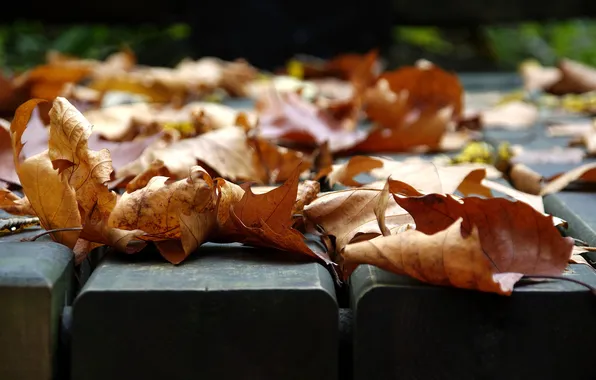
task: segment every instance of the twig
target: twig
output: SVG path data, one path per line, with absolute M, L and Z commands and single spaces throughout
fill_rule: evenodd
M 63 228 L 48 230 L 29 238 L 23 238 L 19 241 L 24 242 L 32 242 L 45 235 L 56 232 L 71 231 L 80 231 L 84 228 L 80 227 L 74 227 L 70 228 Z

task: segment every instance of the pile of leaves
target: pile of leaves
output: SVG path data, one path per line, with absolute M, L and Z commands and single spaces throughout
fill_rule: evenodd
M 375 50 L 365 55 L 352 55 L 325 62 L 294 62 L 288 75 L 261 73 L 245 61 L 228 62 L 213 58 L 181 62 L 176 68 L 152 68 L 137 65 L 131 52 L 121 52 L 102 62 L 52 55 L 48 64 L 13 78 L 2 78 L 9 86 L 0 95 L 0 108 L 12 119 L 0 122 L 0 178 L 5 185 L 0 191 L 0 208 L 14 215 L 36 216 L 54 240 L 72 249 L 79 264 L 92 249 L 104 245 L 132 254 L 151 244 L 171 263 L 180 264 L 204 242 L 235 242 L 307 255 L 327 266 L 342 279 L 347 279 L 358 264 L 369 264 L 433 284 L 458 287 L 508 295 L 522 276 L 559 276 L 572 258 L 574 240 L 558 233 L 562 221 L 544 213 L 540 191 L 520 191 L 494 180 L 502 177 L 511 178 L 521 168 L 508 161 L 504 168 L 482 163 L 477 164 L 419 160 L 393 161 L 380 155 L 389 152 L 438 152 L 458 149 L 476 137 L 483 121 L 465 116 L 462 86 L 457 77 L 426 61 L 392 71 L 381 71 Z M 223 98 L 252 98 L 255 107 L 233 108 L 214 101 Z M 307 236 L 320 242 L 325 249 L 309 243 Z M 345 156 L 350 158 L 339 164 L 337 158 Z

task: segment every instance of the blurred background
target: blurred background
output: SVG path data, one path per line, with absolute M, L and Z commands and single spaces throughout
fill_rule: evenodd
M 47 50 L 55 50 L 80 57 L 101 59 L 125 46 L 135 51 L 141 65 L 173 66 L 185 57 L 215 56 L 225 59 L 244 58 L 259 68 L 273 70 L 282 66 L 295 54 L 306 54 L 327 59 L 340 53 L 365 52 L 374 47 L 379 48 L 389 67 L 412 63 L 419 58 L 426 58 L 450 70 L 465 71 L 512 71 L 523 59 L 534 58 L 546 65 L 554 65 L 559 58 L 565 57 L 596 66 L 596 21 L 588 17 L 596 14 L 596 2 L 573 0 L 565 2 L 505 1 L 472 2 L 459 0 L 437 2 L 430 0 L 385 0 L 349 3 L 335 0 L 321 1 L 304 0 L 300 2 L 253 0 L 232 3 L 215 1 L 144 3 L 137 0 L 119 3 L 114 1 L 91 3 L 68 0 L 59 4 L 35 2 L 16 6 L 16 13 L 0 15 L 0 67 L 9 72 L 18 72 L 44 62 Z

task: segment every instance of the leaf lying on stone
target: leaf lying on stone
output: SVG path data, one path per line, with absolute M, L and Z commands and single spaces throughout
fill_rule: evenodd
M 401 274 L 406 274 L 422 281 L 438 285 L 451 286 L 509 295 L 515 283 L 524 275 L 561 275 L 570 257 L 573 246 L 573 239 L 561 236 L 555 228 L 551 217 L 541 214 L 523 202 L 512 202 L 502 198 L 484 199 L 474 197 L 457 199 L 450 195 L 409 193 L 408 195 L 394 194 L 393 199 L 411 214 L 416 224 L 416 229 L 353 244 L 347 245 L 342 253 L 343 258 L 352 264 L 368 263 Z

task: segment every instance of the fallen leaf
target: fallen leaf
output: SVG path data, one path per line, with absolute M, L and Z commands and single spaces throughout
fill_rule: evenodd
M 372 99 L 367 99 L 366 113 L 370 118 L 386 127 L 393 127 L 400 122 L 400 117 L 391 117 L 399 115 L 394 113 L 397 107 L 396 101 L 405 98 L 405 110 L 402 115 L 406 115 L 412 110 L 417 110 L 424 114 L 432 114 L 446 108 L 453 109 L 453 116 L 459 116 L 463 110 L 463 88 L 457 76 L 444 70 L 430 62 L 425 60 L 418 60 L 414 66 L 406 66 L 393 71 L 381 74 L 377 83 L 376 90 L 385 93 L 385 105 L 378 104 Z
M 540 164 L 574 164 L 581 163 L 586 153 L 581 149 L 556 146 L 555 147 L 542 149 L 529 149 L 521 147 L 517 149 L 510 161 L 513 164 L 523 164 L 527 165 Z
M 345 80 L 350 80 L 358 69 L 369 59 L 373 59 L 371 70 L 373 74 L 378 74 L 381 69 L 381 65 L 377 58 L 376 50 L 372 50 L 366 54 L 345 54 L 339 55 L 327 61 L 312 58 L 312 57 L 302 59 L 298 58 L 297 60 L 302 66 L 303 73 L 302 77 L 307 79 L 316 78 L 334 77 Z
M 112 169 L 108 151 L 89 151 L 87 144 L 92 127 L 78 111 L 64 98 L 58 97 L 53 101 L 50 113 L 50 121 L 48 149 L 32 157 L 23 159 L 21 155 L 23 149 L 22 138 L 34 108 L 44 100 L 32 99 L 17 109 L 11 128 L 15 165 L 25 194 L 41 224 L 46 230 L 80 228 L 80 231 L 57 231 L 50 234 L 54 240 L 80 252 L 84 251 L 90 245 L 77 240 L 82 239 L 93 243 L 108 244 L 116 248 L 122 248 L 143 231 L 119 231 L 106 227 L 107 219 L 116 202 L 117 194 L 109 191 L 106 184 L 109 180 Z M 77 262 L 82 259 L 79 254 Z
M 374 211 L 382 196 L 382 189 L 358 188 L 322 193 L 319 197 L 304 208 L 304 215 L 307 222 L 323 230 L 325 234 L 334 237 L 334 254 L 338 253 L 349 243 L 363 239 L 369 239 L 382 234 Z M 387 193 L 386 195 L 388 203 L 385 221 L 385 225 L 388 229 L 395 228 L 413 221 L 406 211 L 397 205 Z M 338 257 L 334 257 L 337 262 Z
M 295 218 L 295 216 L 301 214 L 305 206 L 309 204 L 316 199 L 320 191 L 320 184 L 316 181 L 306 180 L 299 183 L 297 193 L 296 201 L 292 210 L 292 214 Z M 277 188 L 279 186 L 251 186 L 251 190 L 255 195 L 262 194 L 269 192 Z
M 482 179 L 482 185 L 492 190 L 492 191 L 496 191 L 512 198 L 515 200 L 523 202 L 529 205 L 536 210 L 544 214 L 545 213 L 543 200 L 542 196 L 517 190 L 508 186 L 486 179 Z
M 249 137 L 248 144 L 252 148 L 253 164 L 257 174 L 254 179 L 258 179 L 263 182 L 270 183 L 276 183 L 285 181 L 290 178 L 297 166 L 302 174 L 312 166 L 311 158 L 301 152 L 283 147 L 277 146 L 259 137 Z
M 245 95 L 245 86 L 256 77 L 257 71 L 244 61 L 228 62 L 212 57 L 205 57 L 195 61 L 184 59 L 175 68 L 157 67 L 137 67 L 128 71 L 112 71 L 100 75 L 96 74 L 94 80 L 89 84 L 90 88 L 100 91 L 118 90 L 145 95 L 155 102 L 164 103 L 169 102 L 177 98 L 186 100 L 189 96 L 203 95 L 207 94 L 218 88 L 223 88 L 231 95 Z
M 446 134 L 448 126 L 453 114 L 453 110 L 450 106 L 435 112 L 426 111 L 425 113 L 413 114 L 404 121 L 399 128 L 391 128 L 379 127 L 372 129 L 363 141 L 349 148 L 341 154 L 366 153 L 383 153 L 402 152 L 418 150 L 427 151 L 440 150 L 443 139 Z
M 108 223 L 110 227 L 128 231 L 139 230 L 145 231 L 146 235 L 139 238 L 146 240 L 161 241 L 180 239 L 183 254 L 178 250 L 166 250 L 162 245 L 160 251 L 168 261 L 178 265 L 183 260 L 207 239 L 209 233 L 215 228 L 217 213 L 216 206 L 217 202 L 216 187 L 213 181 L 204 169 L 195 165 L 190 171 L 188 178 L 174 182 L 163 176 L 153 177 L 146 186 L 130 193 L 123 194 L 109 216 Z
M 185 178 L 188 174 L 190 168 L 197 165 L 198 161 L 212 169 L 221 176 L 234 181 L 259 179 L 259 175 L 252 159 L 253 151 L 248 143 L 246 134 L 242 128 L 236 127 L 230 127 L 217 130 L 192 138 L 177 141 L 165 147 L 159 147 L 155 149 L 146 149 L 138 159 L 123 167 L 117 174 L 119 178 L 138 175 L 147 169 L 156 160 L 161 160 L 172 175 L 178 178 Z
M 0 127 L 0 162 L 2 162 L 2 165 L 0 165 L 0 180 L 9 183 L 16 184 L 20 184 L 19 179 L 13 161 L 13 157 L 12 144 L 11 140 L 9 127 L 7 128 L 3 123 Z
M 153 177 L 160 176 L 170 178 L 172 176 L 162 160 L 157 159 L 151 163 L 149 167 L 144 171 L 140 173 L 130 181 L 128 183 L 126 186 L 126 190 L 129 194 L 134 191 L 145 187 Z
M 336 120 L 327 112 L 302 98 L 296 93 L 280 93 L 271 89 L 264 98 L 260 99 L 259 112 L 259 129 L 261 137 L 270 140 L 277 140 L 306 146 L 321 145 L 327 142 L 330 150 L 334 152 L 351 147 L 357 142 L 362 140 L 365 136 L 365 131 L 351 131 L 343 120 Z
M 524 129 L 531 127 L 536 123 L 538 116 L 538 111 L 537 107 L 531 104 L 519 101 L 515 101 L 498 105 L 493 108 L 481 111 L 481 116 L 482 122 L 485 128 L 500 128 L 513 130 Z
M 0 188 L 0 208 L 6 212 L 13 215 L 32 216 L 36 214 L 27 198 L 25 197 L 21 198 L 16 195 L 10 191 L 6 189 Z
M 161 132 L 148 137 L 142 137 L 129 141 L 115 142 L 102 139 L 96 134 L 91 135 L 88 141 L 88 149 L 97 150 L 105 149 L 109 151 L 112 161 L 112 166 L 116 174 L 120 168 L 127 166 L 131 162 L 138 158 L 147 148 L 152 146 L 165 135 Z
M 561 236 L 553 225 L 551 217 L 540 214 L 524 202 L 511 202 L 501 198 L 486 199 L 476 198 L 465 198 L 460 200 L 440 194 L 431 194 L 421 197 L 394 196 L 395 200 L 415 218 L 416 230 L 379 238 L 347 246 L 343 253 L 346 260 L 358 263 L 368 263 L 400 274 L 404 274 L 432 284 L 499 293 L 505 295 L 511 294 L 514 284 L 524 275 L 560 275 L 565 268 L 571 255 L 573 239 Z
M 300 152 L 275 146 L 257 137 L 249 138 L 242 127 L 230 127 L 215 130 L 196 137 L 176 141 L 168 145 L 146 148 L 137 159 L 122 167 L 116 174 L 116 178 L 132 177 L 136 176 L 148 169 L 154 160 L 161 160 L 174 178 L 185 178 L 190 167 L 200 164 L 206 168 L 212 169 L 214 173 L 224 178 L 234 181 L 257 181 L 261 183 L 279 182 L 287 179 L 291 172 L 290 165 L 300 165 L 302 172 L 311 166 L 310 159 Z
M 524 88 L 529 91 L 542 90 L 551 86 L 561 79 L 562 73 L 557 67 L 545 67 L 536 61 L 532 60 L 522 62 L 520 66 L 520 71 L 524 84 Z
M 451 194 L 458 190 L 465 195 L 476 194 L 488 197 L 492 196 L 490 191 L 481 184 L 486 175 L 487 171 L 484 165 L 471 164 L 449 165 L 439 165 L 432 162 L 421 160 L 412 161 L 412 160 L 399 161 L 377 158 L 382 161 L 383 167 L 371 170 L 371 175 L 375 177 L 383 180 L 371 185 L 379 188 L 384 186 L 384 180 L 391 177 L 391 178 L 407 183 L 413 187 L 422 191 L 430 193 L 434 192 Z
M 321 175 L 326 175 L 330 186 L 334 186 L 336 183 L 340 183 L 346 186 L 350 186 L 357 187 L 362 185 L 361 183 L 354 180 L 353 178 L 358 174 L 371 172 L 373 169 L 383 167 L 383 161 L 374 157 L 364 156 L 353 156 L 346 162 L 342 164 L 336 164 L 327 170 L 327 173 L 318 173 Z
M 129 141 L 141 136 L 149 136 L 173 125 L 192 125 L 196 120 L 197 116 L 203 115 L 203 117 L 208 119 L 210 129 L 217 129 L 237 125 L 236 122 L 241 112 L 252 126 L 257 122 L 255 112 L 241 111 L 217 103 L 201 102 L 191 102 L 180 108 L 138 102 L 138 103 L 118 105 L 88 111 L 83 114 L 94 126 L 94 133 L 105 140 L 116 141 Z
M 549 194 L 557 192 L 563 189 L 573 182 L 579 180 L 583 180 L 589 182 L 596 182 L 596 163 L 588 163 L 575 168 L 565 173 L 558 174 L 546 179 L 545 183 L 542 187 L 539 194 L 543 196 Z
M 574 246 L 573 249 L 571 257 L 569 261 L 569 263 L 590 265 L 589 263 L 582 254 L 588 252 L 592 252 L 595 250 L 594 247 L 586 247 Z
M 233 224 L 223 233 L 228 233 L 229 238 L 250 245 L 280 249 L 286 251 L 304 254 L 321 260 L 327 264 L 333 265 L 328 255 L 314 251 L 306 245 L 304 236 L 299 231 L 292 228 L 293 223 L 292 214 L 297 195 L 300 170 L 295 170 L 293 174 L 283 185 L 263 194 L 254 194 L 248 186 L 245 190 L 244 197 L 237 203 L 232 205 L 230 209 L 231 220 Z
M 596 131 L 596 125 L 594 121 L 589 122 L 575 123 L 556 123 L 548 125 L 546 132 L 547 136 L 552 137 L 581 137 L 586 134 Z
M 568 59 L 562 59 L 557 66 L 561 74 L 560 78 L 554 83 L 546 88 L 547 92 L 557 95 L 584 93 L 596 90 L 596 69 L 578 62 Z

